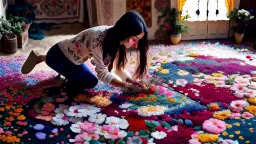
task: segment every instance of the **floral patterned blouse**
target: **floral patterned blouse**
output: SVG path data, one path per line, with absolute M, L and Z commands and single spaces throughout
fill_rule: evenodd
M 64 40 L 58 43 L 59 46 L 62 51 L 67 58 L 72 62 L 77 65 L 81 65 L 82 64 L 86 61 L 91 58 L 94 58 L 95 66 L 95 70 L 97 74 L 98 79 L 106 83 L 110 83 L 115 77 L 112 73 L 107 70 L 107 65 L 110 61 L 111 60 L 108 56 L 104 61 L 103 58 L 103 53 L 102 44 L 107 31 L 112 26 L 96 26 L 98 27 L 93 27 L 85 30 L 81 32 L 73 38 Z M 118 71 L 114 70 L 115 73 L 120 77 L 122 81 L 126 81 L 126 80 L 129 76 L 125 72 L 121 71 Z

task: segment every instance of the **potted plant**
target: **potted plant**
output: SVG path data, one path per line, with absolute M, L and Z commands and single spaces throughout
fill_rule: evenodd
M 178 17 L 180 16 L 181 18 L 181 11 L 178 11 L 174 8 L 166 8 L 162 10 L 160 10 L 161 14 L 162 15 L 158 16 L 158 23 L 160 24 L 160 28 L 166 30 L 170 36 L 170 39 L 173 45 L 174 43 L 175 45 L 179 43 L 181 39 L 181 34 L 191 29 L 186 25 L 185 25 L 184 21 L 186 21 L 189 17 L 189 15 L 186 15 L 182 17 L 180 21 L 178 21 Z
M 234 21 L 238 24 L 234 27 L 233 28 L 234 32 L 234 36 L 237 43 L 240 44 L 242 42 L 246 28 L 247 22 L 252 19 L 254 18 L 249 11 L 242 9 L 240 10 L 236 9 L 232 11 L 231 10 L 230 14 L 227 15 L 227 19 L 228 18 L 231 20 L 236 20 Z
M 3 37 L 2 38 L 2 43 L 4 44 L 2 44 L 4 51 L 11 54 L 16 52 L 17 50 L 17 36 L 12 32 L 16 32 L 17 27 L 20 27 L 16 25 L 12 26 L 12 24 L 4 18 L 2 18 L 4 17 L 0 18 L 0 32 Z

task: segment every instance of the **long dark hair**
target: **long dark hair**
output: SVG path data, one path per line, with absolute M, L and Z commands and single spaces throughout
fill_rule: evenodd
M 137 12 L 133 11 L 128 11 L 130 12 L 125 13 L 116 23 L 113 27 L 109 29 L 105 37 L 103 45 L 103 58 L 104 60 L 107 56 L 111 56 L 111 60 L 108 66 L 108 70 L 111 71 L 113 67 L 113 63 L 117 57 L 116 65 L 116 69 L 120 70 L 124 68 L 127 62 L 126 51 L 126 49 L 124 45 L 120 45 L 120 41 L 122 41 L 132 36 L 136 36 L 144 32 L 144 34 L 143 38 L 139 40 L 138 45 L 138 50 L 140 54 L 140 59 L 139 64 L 134 74 L 135 78 L 139 78 L 145 75 L 147 70 L 147 63 L 148 41 L 148 30 L 144 20 Z

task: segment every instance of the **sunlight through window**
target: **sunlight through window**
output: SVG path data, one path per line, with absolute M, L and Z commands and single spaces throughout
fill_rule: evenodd
M 186 2 L 184 6 L 183 5 L 183 10 L 182 14 L 183 16 L 187 14 L 190 15 L 191 18 L 188 19 L 188 21 L 206 21 L 207 19 L 210 21 L 224 20 L 228 20 L 227 17 L 227 9 L 225 4 L 225 0 L 199 0 L 199 5 L 197 0 L 186 0 Z M 196 13 L 196 12 L 199 8 L 200 12 L 200 14 L 199 17 Z M 216 15 L 216 12 L 218 6 L 219 13 L 220 14 Z M 207 16 L 207 7 L 208 7 L 209 14 L 208 12 L 208 19 Z

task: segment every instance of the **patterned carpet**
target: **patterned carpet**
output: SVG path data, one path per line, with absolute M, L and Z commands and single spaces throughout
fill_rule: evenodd
M 0 59 L 0 143 L 45 143 L 54 144 L 75 143 L 79 144 L 88 143 L 96 144 L 101 143 L 140 144 L 149 143 L 170 144 L 188 143 L 193 144 L 221 142 L 225 144 L 250 143 L 256 143 L 255 132 L 256 122 L 256 56 L 247 50 L 247 45 L 235 46 L 230 44 L 217 42 L 194 42 L 172 46 L 155 45 L 150 48 L 151 64 L 148 74 L 143 81 L 147 90 L 143 91 L 116 89 L 101 82 L 93 89 L 88 90 L 94 97 L 79 95 L 73 99 L 67 96 L 66 87 L 60 87 L 61 82 L 55 72 L 42 71 L 27 75 L 20 74 L 20 68 L 26 57 L 17 57 L 10 59 Z M 129 69 L 131 73 L 136 64 L 136 53 L 130 53 Z M 92 70 L 93 66 L 89 63 L 86 63 Z

